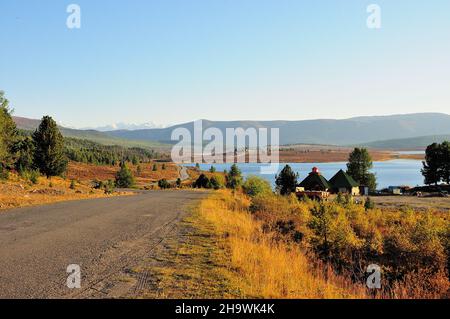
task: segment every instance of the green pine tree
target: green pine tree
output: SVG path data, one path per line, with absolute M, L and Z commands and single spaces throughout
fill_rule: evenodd
M 125 163 L 121 163 L 120 170 L 117 172 L 115 181 L 115 185 L 120 188 L 126 188 L 133 187 L 135 183 L 134 177 L 131 171 L 127 166 Z
M 367 186 L 371 191 L 375 191 L 377 186 L 375 174 L 371 173 L 370 170 L 373 166 L 372 160 L 370 155 L 367 149 L 363 148 L 355 148 L 349 157 L 349 160 L 347 164 L 347 173 L 357 182 L 362 186 Z
M 440 169 L 442 165 L 441 148 L 440 144 L 436 143 L 433 143 L 426 148 L 425 159 L 423 162 L 423 168 L 421 171 L 424 178 L 424 183 L 428 185 L 434 184 L 436 185 L 441 181 L 441 176 Z
M 236 164 L 233 164 L 230 169 L 230 170 L 227 175 L 226 180 L 227 178 L 227 188 L 229 188 L 234 190 L 238 188 L 242 185 L 243 180 L 241 172 Z
M 38 128 L 33 135 L 33 141 L 35 149 L 34 154 L 34 164 L 40 171 L 40 172 L 48 177 L 61 175 L 66 171 L 67 167 L 68 161 L 65 155 L 64 146 L 64 140 L 55 121 L 49 116 L 44 116 Z
M 276 187 L 278 191 L 281 195 L 288 195 L 294 192 L 295 192 L 297 184 L 298 174 L 295 173 L 289 165 L 286 165 L 278 175 L 276 175 L 276 182 L 275 180 Z
M 12 168 L 13 162 L 13 146 L 16 141 L 17 137 L 17 131 L 16 126 L 12 118 L 11 114 L 12 112 L 9 107 L 9 102 L 4 96 L 4 92 L 0 90 L 0 173 L 4 170 Z

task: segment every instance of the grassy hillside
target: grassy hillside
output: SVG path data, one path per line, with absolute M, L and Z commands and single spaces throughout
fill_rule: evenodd
M 412 138 L 400 139 L 395 139 L 379 141 L 372 142 L 362 145 L 373 148 L 386 149 L 406 149 L 425 148 L 429 145 L 435 142 L 437 143 L 441 143 L 446 140 L 450 142 L 450 134 L 448 135 L 436 135 L 416 137 Z

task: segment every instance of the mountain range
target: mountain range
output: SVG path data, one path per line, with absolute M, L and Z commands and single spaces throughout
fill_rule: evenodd
M 212 127 L 220 129 L 225 137 L 225 129 L 241 127 L 245 129 L 250 127 L 259 128 L 279 128 L 281 145 L 298 144 L 316 144 L 349 146 L 354 145 L 363 145 L 378 148 L 408 148 L 423 147 L 434 141 L 438 142 L 450 136 L 450 115 L 441 113 L 416 113 L 414 114 L 357 117 L 346 119 L 328 119 L 289 121 L 218 121 L 202 120 L 203 130 Z M 102 132 L 94 130 L 80 130 L 61 128 L 63 135 L 73 137 L 101 140 L 105 143 L 119 142 L 123 144 L 127 141 L 136 144 L 143 143 L 148 146 L 155 145 L 174 144 L 171 140 L 171 134 L 174 129 L 182 127 L 187 129 L 193 134 L 194 121 L 165 128 L 157 128 L 130 130 L 113 130 Z M 35 129 L 40 121 L 14 117 L 18 127 L 24 129 Z
M 439 113 L 416 113 L 416 114 L 358 117 L 339 120 L 327 119 L 292 121 L 215 121 L 203 120 L 203 130 L 213 126 L 224 132 L 226 128 L 232 128 L 241 127 L 245 129 L 250 127 L 261 128 L 280 128 L 280 145 L 297 144 L 353 145 L 366 144 L 378 141 L 440 135 L 445 134 L 450 134 L 450 115 Z M 193 122 L 192 122 L 161 129 L 129 130 L 118 130 L 105 132 L 109 135 L 126 139 L 158 141 L 162 143 L 170 143 L 171 132 L 176 128 L 181 127 L 187 128 L 193 134 Z
M 81 128 L 81 130 L 94 130 L 102 132 L 117 130 L 140 130 L 145 129 L 162 128 L 163 126 L 150 122 L 138 124 L 132 123 L 126 123 L 121 122 L 117 123 L 114 123 L 114 124 L 96 127 L 91 127 Z

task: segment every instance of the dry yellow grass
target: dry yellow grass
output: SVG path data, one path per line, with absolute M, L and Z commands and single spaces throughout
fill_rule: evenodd
M 136 186 L 140 187 L 147 186 L 163 178 L 170 180 L 176 180 L 179 176 L 179 168 L 176 164 L 167 162 L 168 163 L 162 163 L 152 162 L 150 163 L 143 163 L 139 164 L 141 171 L 138 173 L 137 165 L 127 164 L 130 169 L 135 176 Z M 73 179 L 88 182 L 95 179 L 103 181 L 110 180 L 114 180 L 117 172 L 120 170 L 119 166 L 103 165 L 97 165 L 75 162 L 69 162 L 67 174 L 68 179 Z M 153 172 L 153 165 L 156 165 L 157 170 Z M 165 169 L 162 169 L 164 164 Z
M 231 285 L 236 287 L 245 297 L 268 298 L 366 298 L 365 288 L 355 284 L 345 278 L 334 275 L 331 270 L 320 266 L 313 266 L 299 248 L 294 245 L 272 240 L 269 235 L 263 232 L 261 223 L 254 219 L 248 212 L 249 201 L 243 196 L 234 196 L 227 190 L 214 193 L 200 204 L 200 215 L 208 222 L 214 226 L 218 234 L 226 238 L 224 249 L 228 249 L 230 254 L 229 268 Z
M 46 204 L 63 201 L 74 200 L 98 198 L 119 195 L 125 195 L 129 193 L 117 193 L 113 195 L 107 195 L 101 190 L 96 190 L 84 183 L 75 183 L 75 189 L 70 189 L 71 181 L 63 179 L 59 177 L 53 177 L 50 179 L 43 177 L 39 177 L 36 184 L 26 180 L 15 174 L 12 174 L 8 180 L 0 182 L 0 210 L 13 208 Z

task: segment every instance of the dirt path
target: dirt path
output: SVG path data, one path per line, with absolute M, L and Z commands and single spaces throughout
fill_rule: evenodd
M 139 265 L 155 248 L 164 244 L 164 240 L 172 231 L 185 214 L 187 205 L 194 203 L 203 197 L 205 193 L 189 191 L 152 191 L 141 192 L 135 196 L 60 203 L 46 206 L 24 208 L 8 211 L 0 215 L 0 298 L 65 298 L 118 297 L 129 295 L 141 285 L 145 278 L 134 278 L 129 276 L 135 266 Z M 81 289 L 69 289 L 66 284 L 68 275 L 67 266 L 71 264 L 79 264 L 81 269 Z

